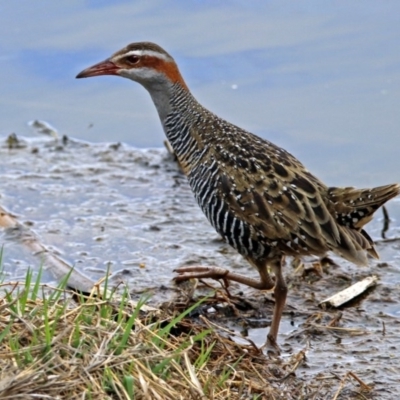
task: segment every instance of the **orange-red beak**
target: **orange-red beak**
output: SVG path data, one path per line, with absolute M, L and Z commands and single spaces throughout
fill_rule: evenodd
M 118 67 L 112 62 L 108 60 L 105 60 L 90 67 L 80 72 L 76 77 L 77 78 L 84 78 L 105 75 L 118 75 L 118 73 L 119 67 Z

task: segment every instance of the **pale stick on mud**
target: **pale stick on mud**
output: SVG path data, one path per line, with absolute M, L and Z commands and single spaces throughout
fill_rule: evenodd
M 373 275 L 362 280 L 328 298 L 320 302 L 320 305 L 328 305 L 337 308 L 358 296 L 364 292 L 369 288 L 377 284 L 378 278 L 377 276 Z

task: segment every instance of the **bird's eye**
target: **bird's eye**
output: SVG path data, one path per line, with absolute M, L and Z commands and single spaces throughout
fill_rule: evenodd
M 138 56 L 134 55 L 129 55 L 131 56 L 127 56 L 125 59 L 128 63 L 132 64 L 136 64 L 139 60 L 140 58 Z

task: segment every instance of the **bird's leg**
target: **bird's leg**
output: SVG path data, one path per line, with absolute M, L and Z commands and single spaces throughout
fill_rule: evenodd
M 177 283 L 194 278 L 200 279 L 209 278 L 218 280 L 221 279 L 226 283 L 229 281 L 234 281 L 261 290 L 268 290 L 274 288 L 275 303 L 272 320 L 269 333 L 268 332 L 266 345 L 273 347 L 279 351 L 279 347 L 277 343 L 277 337 L 282 313 L 285 305 L 288 289 L 282 271 L 282 267 L 284 263 L 284 256 L 273 260 L 269 264 L 275 276 L 275 282 L 271 277 L 268 272 L 266 260 L 249 262 L 256 266 L 260 276 L 260 280 L 237 274 L 223 268 L 202 266 L 192 266 L 182 267 L 175 270 L 178 274 L 174 279 Z
M 282 314 L 286 301 L 287 293 L 288 291 L 286 283 L 282 273 L 282 267 L 284 263 L 284 256 L 279 259 L 274 260 L 270 265 L 273 272 L 275 276 L 275 287 L 274 289 L 275 303 L 272 320 L 269 332 L 267 336 L 267 344 L 279 349 L 279 347 L 277 344 L 277 337 L 279 329 L 280 322 Z
M 200 279 L 209 278 L 217 280 L 222 279 L 227 287 L 228 281 L 233 281 L 261 290 L 268 290 L 274 288 L 274 282 L 269 275 L 266 268 L 258 269 L 260 274 L 260 280 L 234 273 L 226 269 L 217 267 L 197 266 L 188 266 L 175 269 L 178 274 L 174 279 L 176 282 L 180 282 L 194 278 Z

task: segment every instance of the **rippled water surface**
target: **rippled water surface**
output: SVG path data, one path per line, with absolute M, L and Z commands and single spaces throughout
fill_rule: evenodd
M 288 149 L 300 159 L 316 174 L 333 185 L 354 185 L 369 186 L 398 180 L 400 167 L 399 151 L 400 145 L 400 52 L 396 51 L 400 38 L 400 2 L 393 0 L 378 2 L 372 0 L 323 3 L 316 0 L 295 3 L 290 1 L 238 1 L 166 2 L 160 0 L 144 1 L 56 1 L 44 0 L 37 4 L 28 0 L 20 0 L 17 5 L 13 2 L 2 2 L 0 9 L 0 64 L 3 78 L 0 82 L 0 134 L 32 134 L 25 122 L 36 119 L 46 120 L 58 128 L 61 133 L 93 142 L 122 141 L 137 147 L 162 147 L 163 134 L 155 110 L 147 93 L 137 85 L 116 77 L 104 77 L 80 80 L 74 78 L 79 71 L 105 58 L 130 42 L 148 40 L 159 43 L 175 57 L 189 86 L 202 104 L 223 117 Z
M 233 268 L 249 269 L 239 255 L 220 240 L 196 204 L 185 178 L 172 158 L 165 149 L 136 149 L 122 144 L 93 144 L 70 139 L 65 144 L 53 138 L 21 139 L 20 148 L 10 149 L 4 140 L 0 149 L 0 172 L 2 180 L 1 204 L 17 215 L 20 221 L 25 221 L 38 233 L 45 244 L 56 247 L 71 264 L 83 269 L 96 279 L 103 276 L 108 265 L 113 272 L 125 269 L 137 289 L 155 285 L 169 284 L 173 268 L 193 262 L 211 265 L 228 265 Z M 11 243 L 6 242 L 4 262 L 6 270 L 11 273 L 15 265 L 10 259 L 17 257 L 23 273 L 29 262 L 20 257 L 18 246 L 13 254 Z M 378 212 L 377 217 L 369 226 L 369 233 L 379 239 L 382 226 L 382 215 Z M 394 200 L 388 204 L 389 215 L 400 218 L 400 201 Z M 392 222 L 388 235 L 393 236 L 400 232 L 398 219 Z

